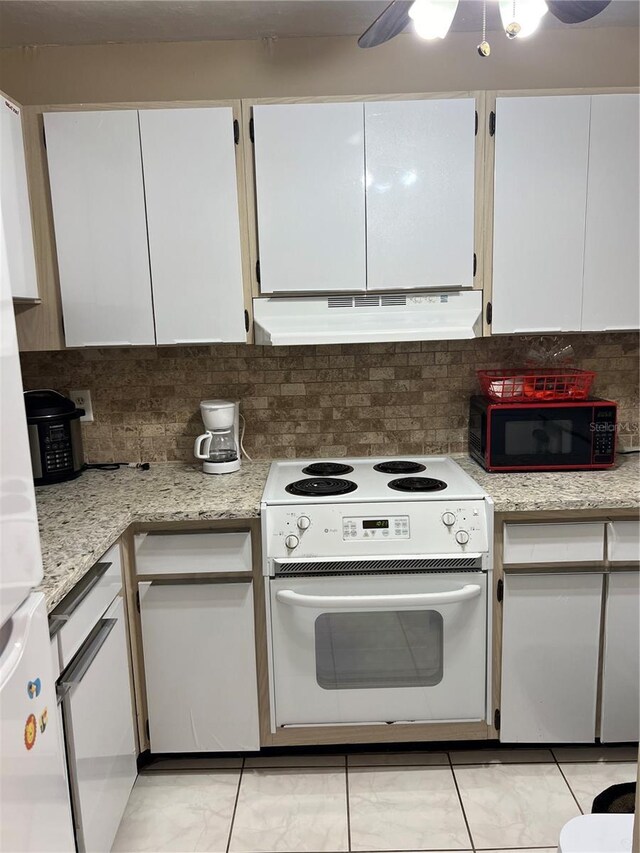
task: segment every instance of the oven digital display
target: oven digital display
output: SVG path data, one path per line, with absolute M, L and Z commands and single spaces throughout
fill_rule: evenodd
M 371 529 L 389 529 L 389 519 L 384 519 L 376 520 L 364 519 L 362 522 L 362 526 L 364 530 Z

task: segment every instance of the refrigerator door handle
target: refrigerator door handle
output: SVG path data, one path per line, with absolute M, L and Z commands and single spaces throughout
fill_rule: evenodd
M 62 698 L 81 682 L 118 620 L 109 618 L 100 620 L 97 627 L 83 645 L 77 655 L 58 681 L 57 690 L 58 696 Z
M 74 612 L 113 564 L 109 562 L 98 562 L 90 569 L 76 586 L 75 590 L 68 596 L 63 601 L 50 615 L 50 637 L 54 636 L 56 632 L 60 630 L 64 622 L 69 620 Z

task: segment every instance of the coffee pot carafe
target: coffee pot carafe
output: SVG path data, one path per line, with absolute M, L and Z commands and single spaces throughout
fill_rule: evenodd
M 221 400 L 205 400 L 200 403 L 201 414 L 206 432 L 196 438 L 194 445 L 194 454 L 197 459 L 203 460 L 203 469 L 205 473 L 218 474 L 234 472 L 240 470 L 239 403 Z

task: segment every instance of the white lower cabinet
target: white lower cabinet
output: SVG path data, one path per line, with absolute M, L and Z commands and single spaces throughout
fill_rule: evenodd
M 123 599 L 118 597 L 98 622 L 59 681 L 59 691 L 62 695 L 65 737 L 79 853 L 109 853 L 137 774 L 135 746 Z
M 603 578 L 601 573 L 538 573 L 534 574 L 506 574 L 504 579 L 502 684 L 500 740 L 507 743 L 588 743 L 595 740 L 600 627 Z
M 609 577 L 605 619 L 602 678 L 601 742 L 619 742 L 638 741 L 640 733 L 640 571 L 610 573 Z
M 141 596 L 141 614 L 151 751 L 155 753 L 239 751 L 260 749 L 259 736 L 252 583 L 154 583 Z

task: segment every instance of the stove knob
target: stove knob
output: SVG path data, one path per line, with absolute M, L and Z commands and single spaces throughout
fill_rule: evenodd
M 288 535 L 285 540 L 285 544 L 288 550 L 292 550 L 296 548 L 299 544 L 299 540 L 297 536 L 293 535 Z
M 455 537 L 458 544 L 463 545 L 467 544 L 469 541 L 469 535 L 467 531 L 463 530 L 459 530 L 456 534 Z
M 456 517 L 453 512 L 447 511 L 442 514 L 442 520 L 444 524 L 448 527 L 452 527 L 456 521 Z
M 309 517 L 305 516 L 302 516 L 297 519 L 297 525 L 300 530 L 307 530 L 311 524 Z

